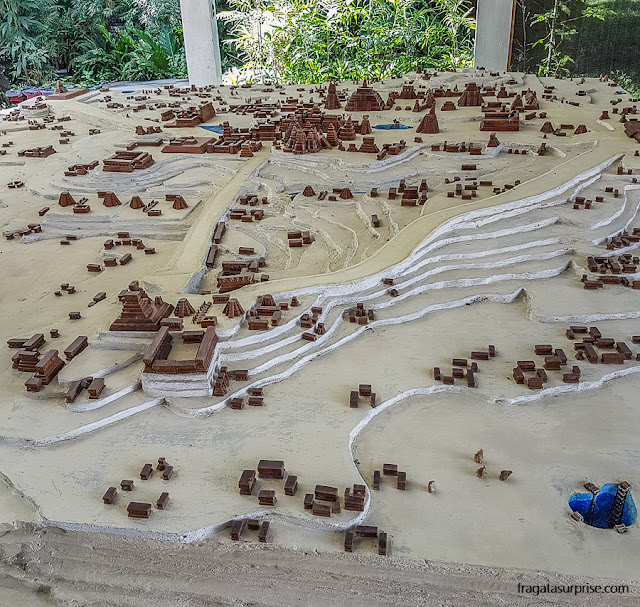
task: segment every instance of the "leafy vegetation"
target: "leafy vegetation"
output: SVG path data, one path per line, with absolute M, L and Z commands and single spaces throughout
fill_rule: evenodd
M 337 80 L 382 78 L 424 68 L 463 67 L 472 65 L 474 21 L 470 2 L 462 0 L 332 0 L 321 2 L 315 0 L 229 0 L 230 10 L 219 13 L 219 19 L 231 26 L 232 35 L 224 44 L 235 46 L 245 64 L 246 77 L 268 78 L 280 82 L 316 83 L 332 78 Z
M 605 74 L 613 75 L 619 70 L 627 76 L 628 86 L 640 82 L 640 66 L 636 60 L 637 32 L 640 25 L 640 3 L 636 0 L 517 0 L 516 21 L 512 65 L 516 69 L 526 72 L 537 72 L 541 75 L 550 76 L 560 75 L 567 76 L 577 75 L 594 76 Z
M 0 87 L 3 91 L 10 85 L 51 83 L 59 77 L 74 84 L 86 85 L 115 80 L 141 80 L 157 78 L 186 76 L 186 65 L 182 35 L 179 0 L 48 0 L 0 0 L 0 10 L 4 17 L 0 25 L 0 67 L 4 67 L 4 79 L 0 78 Z

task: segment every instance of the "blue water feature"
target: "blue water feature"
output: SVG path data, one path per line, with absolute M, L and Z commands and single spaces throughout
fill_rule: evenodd
M 387 124 L 375 125 L 374 128 L 376 129 L 383 130 L 404 129 L 408 129 L 409 127 L 405 125 L 398 123 L 394 123 L 392 124 Z
M 595 527 L 606 529 L 609 525 L 609 519 L 612 506 L 617 490 L 617 484 L 613 483 L 609 483 L 602 486 L 598 493 L 594 496 L 590 493 L 581 493 L 571 496 L 568 501 L 569 507 L 574 511 L 578 512 L 583 515 L 585 523 Z M 636 522 L 637 518 L 637 509 L 630 491 L 627 494 L 622 516 L 622 524 L 629 526 Z
M 137 91 L 131 90 L 124 90 L 120 92 L 123 94 L 132 94 L 136 92 Z
M 200 125 L 200 128 L 213 132 L 217 134 L 223 134 L 223 126 L 221 125 L 208 125 L 206 126 Z

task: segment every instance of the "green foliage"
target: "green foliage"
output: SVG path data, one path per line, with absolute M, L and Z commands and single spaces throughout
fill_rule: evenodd
M 612 75 L 619 87 L 629 93 L 632 97 L 636 98 L 640 98 L 640 82 L 636 79 L 623 72 L 617 71 Z
M 48 60 L 47 50 L 38 43 L 42 28 L 37 16 L 42 11 L 46 11 L 48 7 L 48 0 L 0 0 L 0 14 L 2 18 L 0 25 L 0 60 L 8 60 L 12 66 L 9 71 L 11 79 L 21 79 L 28 80 L 30 70 L 41 70 Z
M 331 78 L 339 80 L 383 78 L 422 68 L 464 67 L 472 64 L 474 19 L 470 17 L 471 10 L 466 0 L 331 0 L 325 3 L 314 0 L 228 0 L 232 10 L 221 12 L 218 16 L 225 24 L 232 24 L 233 37 L 223 42 L 238 49 L 247 71 L 259 77 L 282 82 L 317 83 Z
M 54 82 L 58 71 L 67 72 L 66 83 L 86 86 L 109 80 L 142 79 L 186 76 L 186 64 L 182 35 L 179 0 L 0 0 L 0 66 L 9 65 L 5 79 L 0 73 L 0 90 L 5 90 L 11 84 L 42 84 Z
M 530 48 L 534 53 L 537 48 L 543 49 L 544 54 L 538 56 L 537 69 L 539 75 L 546 76 L 560 75 L 565 76 L 571 75 L 575 60 L 568 48 L 585 21 L 593 20 L 603 21 L 615 14 L 610 5 L 612 0 L 542 0 L 518 0 L 518 8 L 522 15 L 523 41 L 520 51 L 526 72 L 530 67 L 527 63 L 527 52 Z M 527 26 L 534 32 L 538 34 L 530 44 L 527 40 Z
M 161 29 L 156 39 L 144 31 L 126 27 L 114 34 L 110 32 L 103 26 L 97 26 L 102 36 L 97 40 L 91 40 L 86 43 L 84 52 L 74 59 L 73 66 L 80 74 L 83 81 L 143 80 L 156 79 L 172 76 L 186 76 L 186 63 L 184 59 L 184 51 L 181 38 L 176 32 Z

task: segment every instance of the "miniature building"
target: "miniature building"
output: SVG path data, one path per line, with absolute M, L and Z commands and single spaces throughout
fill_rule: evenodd
M 279 460 L 260 460 L 258 464 L 258 471 L 260 478 L 284 479 L 285 468 L 284 467 L 284 462 Z
M 325 108 L 328 110 L 333 110 L 341 108 L 341 105 L 337 95 L 335 82 L 331 82 L 328 87 L 327 94 L 325 102 Z
M 123 308 L 121 314 L 111 325 L 109 330 L 114 331 L 159 331 L 161 320 L 168 317 L 173 310 L 173 305 L 164 302 L 158 296 L 153 303 L 144 290 L 140 288 L 137 281 L 129 285 L 129 290 L 122 294 Z
M 103 161 L 103 172 L 124 172 L 129 173 L 134 171 L 148 168 L 155 162 L 149 153 L 143 152 L 133 152 L 126 151 L 119 152 L 108 158 Z
M 432 107 L 431 109 L 422 119 L 415 132 L 421 133 L 430 134 L 435 134 L 439 133 L 439 127 L 437 117 L 435 111 L 435 107 Z
M 168 327 L 164 326 L 160 328 L 145 354 L 143 360 L 145 366 L 144 373 L 174 374 L 179 373 L 204 373 L 208 371 L 214 356 L 215 349 L 218 339 L 215 328 L 211 326 L 206 328 L 194 358 L 187 360 L 177 360 L 167 359 L 171 351 L 173 340 L 182 338 L 182 334 L 178 333 L 171 334 Z M 189 334 L 186 340 L 190 340 Z
M 135 502 L 130 502 L 127 508 L 127 512 L 129 517 L 136 518 L 149 518 L 151 515 L 151 511 L 152 509 L 151 504 L 147 503 Z
M 365 112 L 382 111 L 385 109 L 385 105 L 379 93 L 378 93 L 368 86 L 365 80 L 361 86 L 350 97 L 345 107 L 345 112 Z
M 458 100 L 458 106 L 462 107 L 481 106 L 483 102 L 483 100 L 480 94 L 480 90 L 475 82 L 467 83 L 464 91 Z

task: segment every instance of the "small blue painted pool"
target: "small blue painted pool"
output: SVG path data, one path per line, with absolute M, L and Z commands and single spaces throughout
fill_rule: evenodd
M 387 124 L 375 125 L 374 128 L 377 129 L 382 130 L 403 129 L 407 129 L 411 128 L 407 126 L 399 123 L 394 123 L 392 124 Z
M 223 134 L 223 126 L 221 125 L 216 125 L 206 126 L 200 125 L 200 128 L 213 132 L 217 134 Z

